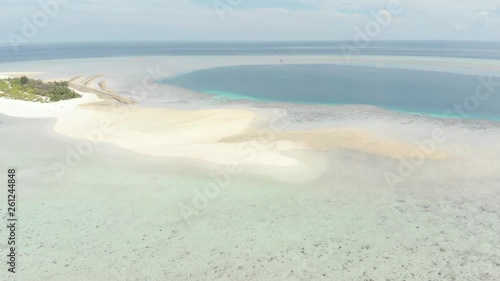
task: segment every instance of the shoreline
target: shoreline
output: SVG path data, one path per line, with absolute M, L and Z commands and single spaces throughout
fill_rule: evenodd
M 57 118 L 53 130 L 59 134 L 79 140 L 88 141 L 91 134 L 96 132 L 103 137 L 102 141 L 141 154 L 163 157 L 182 158 L 222 165 L 255 165 L 261 167 L 270 167 L 283 168 L 294 173 L 302 174 L 306 178 L 310 178 L 320 173 L 306 167 L 327 161 L 326 156 L 308 157 L 307 153 L 324 154 L 334 151 L 347 150 L 392 161 L 401 161 L 416 157 L 441 162 L 456 157 L 456 151 L 450 153 L 449 149 L 439 147 L 434 151 L 422 154 L 422 149 L 414 142 L 416 135 L 401 133 L 384 134 L 377 129 L 371 129 L 369 125 L 358 126 L 355 120 L 339 122 L 334 127 L 327 122 L 308 127 L 308 123 L 294 123 L 292 127 L 273 128 L 273 121 L 284 121 L 287 117 L 276 115 L 277 106 L 271 105 L 267 108 L 240 106 L 236 103 L 225 106 L 214 104 L 207 107 L 185 109 L 177 104 L 167 107 L 143 107 L 129 99 L 120 96 L 107 85 L 106 74 L 109 70 L 98 70 L 89 75 L 71 73 L 70 87 L 82 94 L 82 98 L 59 102 L 39 105 L 33 103 L 0 99 L 0 113 L 14 117 L 35 118 Z M 223 65 L 239 64 L 250 59 L 244 58 L 236 62 L 220 61 L 207 58 L 194 65 L 188 57 L 188 63 L 181 65 L 174 64 L 160 73 L 172 75 L 183 71 Z M 397 112 L 386 120 L 373 121 L 376 127 L 397 125 Z M 433 121 L 426 117 L 417 122 L 428 123 L 432 125 Z M 46 75 L 57 76 L 57 72 Z M 116 73 L 115 77 L 124 73 Z M 256 63 L 262 63 L 262 58 Z M 102 123 L 107 125 L 102 129 Z M 129 83 L 136 82 L 132 79 Z M 412 128 L 405 132 L 411 132 Z M 296 155 L 307 155 L 302 157 Z
M 95 94 L 76 90 L 83 96 L 81 98 L 50 103 L 41 103 L 4 99 L 0 99 L 0 114 L 16 117 L 29 118 L 57 118 L 54 129 L 58 134 L 81 140 L 91 140 L 88 136 L 97 131 L 104 136 L 102 141 L 139 153 L 156 156 L 186 158 L 224 165 L 256 165 L 282 167 L 297 167 L 303 164 L 300 159 L 286 156 L 287 152 L 298 151 L 308 152 L 329 151 L 337 149 L 348 149 L 391 159 L 409 158 L 421 150 L 415 145 L 377 136 L 360 129 L 338 128 L 326 128 L 293 130 L 289 129 L 275 130 L 265 126 L 278 117 L 270 110 L 263 111 L 235 109 L 210 109 L 188 110 L 138 107 L 105 99 Z M 429 159 L 440 160 L 447 158 L 445 153 L 438 151 L 425 156 Z M 270 134 L 267 140 L 262 140 L 262 134 Z M 102 123 L 106 123 L 106 129 L 102 129 Z

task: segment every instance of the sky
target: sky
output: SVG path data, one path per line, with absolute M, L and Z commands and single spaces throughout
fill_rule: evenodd
M 0 45 L 13 43 L 124 41 L 169 41 L 173 40 L 222 41 L 326 40 L 353 40 L 367 35 L 373 40 L 469 40 L 500 41 L 500 0 L 290 0 L 0 0 Z

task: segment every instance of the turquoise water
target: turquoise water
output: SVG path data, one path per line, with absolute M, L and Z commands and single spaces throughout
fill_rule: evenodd
M 492 79 L 499 90 L 490 92 L 483 86 L 480 98 L 474 94 L 481 83 L 480 77 L 468 75 L 429 71 L 356 66 L 326 65 L 261 65 L 257 66 L 239 66 L 221 67 L 193 72 L 165 79 L 160 82 L 214 95 L 221 98 L 279 102 L 287 102 L 303 104 L 325 104 L 329 105 L 350 104 L 360 104 L 371 105 L 404 112 L 431 115 L 437 117 L 450 117 L 492 119 L 498 120 L 500 116 L 500 78 Z

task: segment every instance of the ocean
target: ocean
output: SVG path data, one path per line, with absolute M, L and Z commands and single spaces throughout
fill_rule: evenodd
M 0 46 L 0 63 L 13 62 L 62 59 L 110 57 L 135 56 L 217 56 L 236 55 L 240 56 L 257 55 L 340 55 L 348 53 L 355 55 L 375 55 L 453 57 L 500 59 L 500 42 L 471 42 L 449 41 L 375 41 L 359 49 L 355 42 L 327 41 L 299 41 L 297 42 L 128 42 L 94 43 L 38 44 L 22 45 L 16 50 L 9 45 Z
M 202 93 L 212 97 L 237 100 L 250 100 L 258 102 L 286 102 L 298 104 L 311 104 L 334 105 L 357 104 L 371 105 L 395 111 L 445 117 L 472 118 L 494 120 L 500 120 L 500 96 L 483 83 L 490 79 L 486 76 L 448 72 L 431 67 L 427 69 L 398 66 L 393 63 L 384 66 L 384 57 L 416 57 L 412 63 L 418 64 L 421 59 L 433 59 L 447 58 L 448 63 L 459 64 L 455 68 L 467 69 L 471 60 L 481 60 L 481 64 L 487 64 L 488 60 L 500 62 L 500 42 L 403 41 L 392 41 L 374 42 L 350 55 L 379 57 L 381 62 L 368 65 L 348 64 L 345 59 L 343 65 L 325 63 L 322 58 L 329 55 L 343 57 L 347 46 L 356 46 L 351 42 L 327 42 L 176 42 L 126 42 L 104 43 L 23 45 L 16 53 L 11 46 L 0 46 L 0 66 L 28 62 L 42 62 L 52 69 L 52 60 L 79 60 L 74 62 L 81 68 L 100 58 L 125 58 L 114 63 L 120 69 L 137 66 L 133 64 L 125 65 L 132 58 L 180 57 L 207 58 L 223 61 L 225 57 L 244 57 L 249 59 L 240 65 L 216 65 L 200 70 L 187 67 L 185 71 L 157 79 L 157 83 L 172 85 Z M 317 57 L 317 62 L 294 64 L 289 62 L 279 63 L 282 58 Z M 274 65 L 259 62 L 252 66 L 253 58 L 271 56 Z M 160 102 L 170 101 L 173 97 L 167 92 L 158 92 Z M 477 90 L 480 86 L 483 94 L 477 97 Z M 95 69 L 101 69 L 107 64 L 102 64 Z M 66 66 L 63 71 L 71 72 Z M 115 76 L 120 74 L 115 68 Z M 119 88 L 118 92 L 128 92 Z

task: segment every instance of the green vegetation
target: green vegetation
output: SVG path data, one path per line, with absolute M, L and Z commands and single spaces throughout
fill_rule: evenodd
M 22 76 L 20 79 L 20 84 L 24 85 L 29 83 L 29 80 L 26 76 Z
M 12 99 L 42 102 L 52 102 L 80 97 L 82 96 L 68 88 L 68 82 L 53 82 L 45 83 L 40 80 L 29 79 L 25 75 L 20 78 L 0 79 L 0 97 L 4 97 Z

